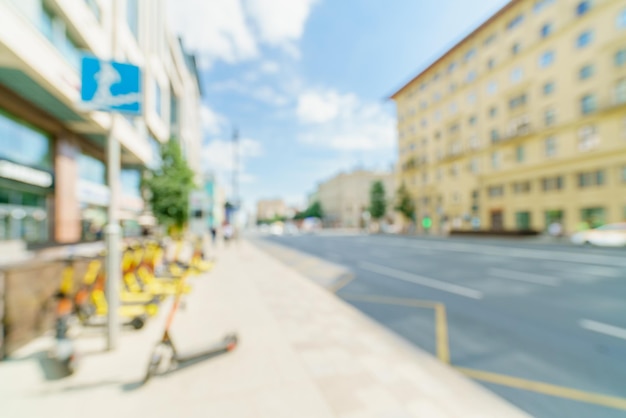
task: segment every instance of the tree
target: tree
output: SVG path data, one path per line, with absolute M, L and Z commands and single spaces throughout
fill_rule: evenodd
M 178 141 L 173 138 L 160 146 L 160 163 L 157 168 L 149 170 L 142 183 L 150 192 L 149 202 L 153 213 L 161 225 L 169 229 L 175 227 L 180 230 L 186 225 L 189 215 L 189 198 L 191 191 L 195 188 L 194 179 L 194 174 L 183 155 Z
M 316 201 L 310 205 L 306 210 L 297 214 L 293 219 L 300 220 L 312 217 L 323 219 L 324 215 L 323 209 L 319 201 Z
M 415 205 L 411 197 L 405 184 L 403 182 L 397 192 L 397 200 L 396 205 L 394 209 L 405 217 L 405 219 L 413 221 L 415 220 Z
M 374 220 L 378 220 L 384 217 L 386 210 L 387 203 L 385 199 L 385 190 L 382 181 L 376 181 L 372 183 L 370 191 L 370 209 L 369 209 L 371 216 Z

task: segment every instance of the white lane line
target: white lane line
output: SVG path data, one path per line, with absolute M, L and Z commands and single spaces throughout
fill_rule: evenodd
M 367 262 L 358 263 L 360 268 L 376 273 L 382 274 L 386 276 L 411 283 L 417 284 L 466 297 L 476 299 L 481 299 L 483 296 L 482 292 L 472 289 L 437 280 L 395 269 L 380 265 L 374 264 Z
M 554 277 L 542 275 L 523 272 L 503 269 L 497 268 L 492 268 L 488 270 L 489 275 L 494 276 L 499 278 L 522 281 L 529 283 L 555 287 L 559 285 L 560 281 Z
M 611 325 L 606 324 L 591 320 L 585 319 L 579 320 L 579 325 L 583 328 L 588 330 L 622 339 L 626 340 L 626 329 L 621 328 Z

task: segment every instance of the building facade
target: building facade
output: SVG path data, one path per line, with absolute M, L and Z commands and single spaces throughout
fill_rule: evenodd
M 83 54 L 133 63 L 142 69 L 143 91 L 143 114 L 137 117 L 116 116 L 114 135 L 121 144 L 122 154 L 120 216 L 126 235 L 138 233 L 137 218 L 144 208 L 140 187 L 142 171 L 158 163 L 158 144 L 173 138 L 179 140 L 193 168 L 200 172 L 199 150 L 201 139 L 199 116 L 200 87 L 193 57 L 185 53 L 178 39 L 169 32 L 165 20 L 165 4 L 163 0 L 83 0 L 0 0 L 0 145 L 0 240 L 17 240 L 68 243 L 101 238 L 109 201 L 109 190 L 106 179 L 105 148 L 112 116 L 102 112 L 87 111 L 80 103 L 80 62 Z
M 595 225 L 626 220 L 626 0 L 513 0 L 393 95 L 397 107 L 399 140 L 398 177 L 411 191 L 416 203 L 418 219 L 431 218 L 433 230 L 462 229 L 524 229 L 545 230 L 550 223 L 559 221 L 570 234 L 584 223 Z
M 257 221 L 262 221 L 285 217 L 288 215 L 288 208 L 284 200 L 280 199 L 265 199 L 257 201 L 257 210 L 256 215 Z
M 324 215 L 324 224 L 333 227 L 356 228 L 362 226 L 363 215 L 368 209 L 370 205 L 370 191 L 373 183 L 380 180 L 383 184 L 387 201 L 388 215 L 393 216 L 393 197 L 395 193 L 395 177 L 393 173 L 362 170 L 355 170 L 348 173 L 341 173 L 330 179 L 320 184 L 314 194 L 321 205 Z

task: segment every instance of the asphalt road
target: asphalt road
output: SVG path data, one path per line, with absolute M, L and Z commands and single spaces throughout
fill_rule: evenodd
M 362 311 L 418 346 L 442 357 L 440 333 L 447 331 L 450 364 L 535 417 L 602 418 L 626 417 L 626 249 L 584 248 L 523 241 L 488 239 L 444 239 L 383 236 L 301 235 L 266 239 L 347 267 L 354 273 L 354 280 L 338 291 L 338 295 Z M 409 305 L 417 300 L 436 302 L 445 307 L 445 320 L 437 319 L 437 309 Z

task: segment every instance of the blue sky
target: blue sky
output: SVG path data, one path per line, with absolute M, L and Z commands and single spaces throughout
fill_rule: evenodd
M 504 4 L 508 0 L 386 0 L 170 0 L 171 25 L 182 35 L 187 47 L 199 55 L 205 106 L 202 110 L 204 133 L 203 161 L 206 169 L 216 172 L 229 194 L 232 165 L 231 132 L 234 125 L 239 126 L 241 162 L 241 194 L 247 208 L 253 208 L 259 198 L 283 197 L 291 204 L 303 204 L 308 193 L 314 190 L 317 183 L 339 172 L 359 166 L 374 169 L 389 169 L 396 158 L 395 108 L 387 97 Z

